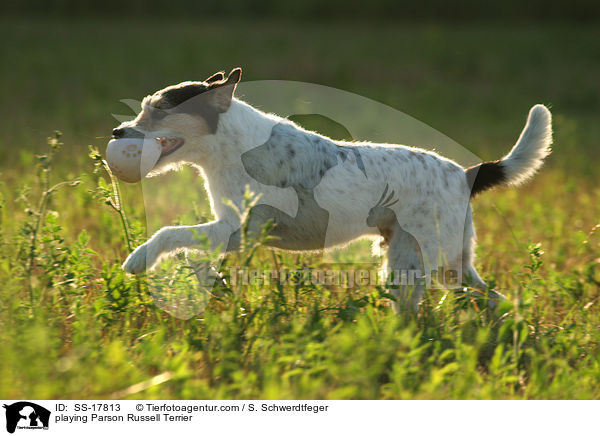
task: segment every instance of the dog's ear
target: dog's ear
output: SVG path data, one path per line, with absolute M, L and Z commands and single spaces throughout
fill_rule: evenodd
M 224 72 L 217 72 L 204 81 L 207 83 L 211 83 L 219 81 L 223 81 L 225 78 Z
M 227 78 L 222 80 L 210 83 L 210 93 L 212 103 L 217 110 L 222 113 L 227 111 L 231 103 L 235 89 L 241 78 L 241 68 L 234 68 L 229 74 Z
M 227 80 L 228 83 L 235 85 L 240 82 L 241 78 L 242 70 L 240 67 L 237 67 L 232 70 L 229 74 Z

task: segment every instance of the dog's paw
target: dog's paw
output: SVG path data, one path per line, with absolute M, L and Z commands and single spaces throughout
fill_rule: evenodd
M 148 242 L 136 248 L 127 258 L 123 264 L 122 267 L 125 272 L 132 274 L 140 274 L 146 271 L 147 265 L 152 265 L 151 259 L 148 259 Z

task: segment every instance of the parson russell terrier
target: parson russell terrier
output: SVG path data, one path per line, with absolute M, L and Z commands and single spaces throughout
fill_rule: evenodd
M 240 244 L 239 215 L 222 200 L 228 199 L 241 209 L 246 185 L 254 192 L 263 195 L 251 212 L 250 230 L 257 231 L 269 220 L 274 222 L 272 246 L 280 249 L 300 251 L 329 249 L 360 238 L 379 239 L 382 246 L 387 248 L 386 273 L 390 276 L 408 271 L 422 271 L 421 279 L 409 284 L 403 280 L 391 290 L 396 298 L 394 308 L 416 311 L 424 290 L 437 270 L 458 271 L 457 287 L 466 284 L 485 291 L 486 285 L 473 267 L 475 236 L 470 201 L 474 195 L 498 185 L 518 185 L 533 176 L 549 153 L 552 140 L 551 114 L 544 105 L 532 106 L 524 129 L 511 151 L 500 160 L 485 162 L 467 169 L 431 151 L 400 145 L 337 141 L 304 129 L 284 118 L 265 113 L 233 97 L 242 69 L 235 68 L 228 76 L 218 73 L 201 82 L 184 82 L 161 90 L 143 99 L 141 111 L 135 119 L 112 130 L 115 139 L 135 135 L 158 139 L 162 147 L 160 158 L 149 175 L 155 175 L 187 164 L 197 168 L 204 179 L 215 220 L 205 224 L 162 228 L 129 255 L 123 265 L 125 272 L 138 274 L 156 265 L 162 257 L 183 249 L 193 249 L 199 234 L 205 234 L 213 249 L 236 250 Z M 493 290 L 488 290 L 491 303 L 503 297 Z

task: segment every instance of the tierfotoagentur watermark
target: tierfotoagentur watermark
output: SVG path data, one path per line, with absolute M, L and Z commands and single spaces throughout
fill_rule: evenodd
M 380 269 L 327 269 L 313 268 L 291 269 L 250 269 L 238 266 L 230 266 L 226 268 L 231 286 L 270 286 L 277 284 L 309 285 L 348 288 L 375 286 L 415 285 L 425 280 L 424 271 L 416 269 L 412 270 L 394 270 L 389 273 Z M 428 287 L 438 287 L 443 288 L 460 286 L 458 271 L 441 268 L 439 271 L 435 270 L 431 272 L 430 280 L 427 284 Z

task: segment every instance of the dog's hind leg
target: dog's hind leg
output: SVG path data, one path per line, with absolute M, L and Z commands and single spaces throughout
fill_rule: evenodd
M 497 306 L 499 302 L 506 299 L 506 297 L 500 293 L 492 289 L 488 289 L 487 285 L 477 272 L 473 264 L 474 256 L 475 238 L 475 234 L 472 216 L 471 207 L 469 206 L 467 213 L 467 217 L 464 230 L 463 243 L 463 253 L 462 266 L 463 282 L 467 285 L 483 292 L 487 292 L 488 298 L 488 308 L 493 309 Z
M 506 300 L 506 297 L 504 295 L 493 289 L 488 289 L 487 285 L 479 275 L 476 270 L 474 266 L 470 263 L 463 264 L 463 280 L 465 284 L 480 291 L 483 293 L 487 293 L 488 303 L 488 307 L 491 309 L 495 309 L 500 301 Z
M 389 245 L 387 257 L 387 265 L 386 269 L 388 286 L 396 301 L 391 304 L 396 314 L 404 311 L 416 313 L 425 289 L 424 266 L 420 247 L 418 242 L 415 237 L 398 226 L 394 229 L 393 234 L 389 241 Z

